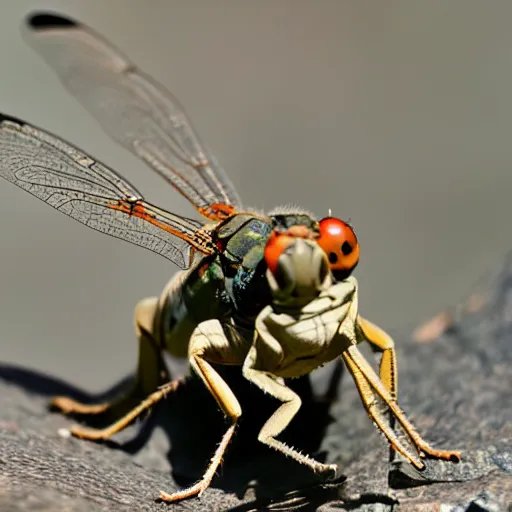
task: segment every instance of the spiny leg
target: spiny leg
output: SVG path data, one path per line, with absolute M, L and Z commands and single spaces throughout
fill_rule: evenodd
M 359 315 L 357 322 L 357 327 L 361 332 L 363 337 L 371 345 L 373 350 L 381 351 L 381 356 L 379 368 L 379 376 L 383 384 L 390 394 L 393 400 L 397 400 L 398 387 L 397 366 L 396 356 L 393 339 L 387 333 L 377 326 Z M 393 414 L 389 413 L 388 418 L 391 429 L 395 428 L 395 419 Z M 391 445 L 389 455 L 389 462 L 393 462 L 395 458 L 396 453 Z
M 422 469 L 424 466 L 417 454 L 410 451 L 408 447 L 401 442 L 389 423 L 387 415 L 383 413 L 372 390 L 372 386 L 360 368 L 353 360 L 348 350 L 341 355 L 352 375 L 364 406 L 369 416 L 379 430 L 384 434 L 391 446 L 391 448 L 401 454 L 418 469 Z
M 401 442 L 385 420 L 376 400 L 374 392 L 385 402 L 415 447 L 420 451 L 432 457 L 447 460 L 460 460 L 460 453 L 456 451 L 438 450 L 430 446 L 418 433 L 377 376 L 370 365 L 358 350 L 356 346 L 352 344 L 342 355 L 345 362 L 354 379 L 364 405 L 370 417 L 386 437 L 394 449 L 400 453 L 415 466 L 420 470 L 424 467 L 423 463 L 419 460 L 416 454 L 412 454 Z
M 160 491 L 160 499 L 168 502 L 174 502 L 195 496 L 200 496 L 209 486 L 214 476 L 235 431 L 238 420 L 242 413 L 241 407 L 233 392 L 208 361 L 229 364 L 241 364 L 248 349 L 228 340 L 222 326 L 218 320 L 210 320 L 200 324 L 195 330 L 191 338 L 189 348 L 189 361 L 192 368 L 199 376 L 217 402 L 224 414 L 231 420 L 231 424 L 223 436 L 221 441 L 209 463 L 207 468 L 201 480 L 195 484 L 183 490 L 170 494 Z
M 122 418 L 139 405 L 140 402 L 157 390 L 159 385 L 169 380 L 162 357 L 158 342 L 153 335 L 155 315 L 158 311 L 158 299 L 154 297 L 140 301 L 137 305 L 135 312 L 135 328 L 139 343 L 139 350 L 138 367 L 136 377 L 130 388 L 121 396 L 109 402 L 93 404 L 84 404 L 63 396 L 55 397 L 51 402 L 51 406 L 68 415 L 92 416 L 105 414 L 114 419 Z M 82 429 L 75 426 L 72 431 L 81 437 L 90 438 L 86 433 L 91 435 L 91 429 Z
M 243 366 L 243 375 L 265 392 L 282 402 L 282 404 L 267 421 L 262 428 L 258 436 L 258 440 L 263 443 L 304 465 L 310 467 L 314 472 L 321 473 L 330 473 L 334 476 L 337 470 L 337 466 L 333 464 L 323 464 L 299 452 L 295 449 L 276 439 L 279 434 L 283 432 L 301 407 L 301 399 L 296 393 L 286 386 L 283 380 L 271 374 L 251 368 L 248 364 Z

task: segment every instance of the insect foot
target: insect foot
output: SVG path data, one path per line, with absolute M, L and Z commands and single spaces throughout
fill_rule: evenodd
M 426 448 L 422 446 L 422 456 L 425 456 L 429 458 L 436 459 L 440 459 L 449 461 L 454 462 L 460 462 L 461 458 L 461 452 L 457 451 L 443 450 L 438 450 L 429 446 Z
M 338 470 L 338 465 L 334 464 L 325 464 L 320 468 L 318 472 L 328 480 L 332 480 L 336 478 Z

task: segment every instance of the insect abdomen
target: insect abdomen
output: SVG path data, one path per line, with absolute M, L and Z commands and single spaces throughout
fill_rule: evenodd
M 199 323 L 209 319 L 221 319 L 230 315 L 231 309 L 230 301 L 225 291 L 224 276 L 216 257 L 207 256 L 199 261 L 197 265 L 190 270 L 177 286 L 169 288 L 161 317 L 164 341 L 166 350 L 171 354 L 177 357 L 187 357 L 188 343 L 193 331 Z

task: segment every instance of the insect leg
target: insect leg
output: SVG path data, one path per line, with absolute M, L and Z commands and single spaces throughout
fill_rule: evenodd
M 124 416 L 158 388 L 163 383 L 169 380 L 158 342 L 153 334 L 155 323 L 155 316 L 158 315 L 159 307 L 158 298 L 154 297 L 145 299 L 139 302 L 135 310 L 135 328 L 139 344 L 139 352 L 138 367 L 136 377 L 130 388 L 122 395 L 110 402 L 94 404 L 84 404 L 63 396 L 54 397 L 50 405 L 66 414 L 70 414 L 83 416 L 105 414 L 110 418 L 117 419 Z M 76 427 L 73 431 L 79 432 L 80 428 Z
M 160 498 L 167 502 L 174 502 L 197 495 L 200 496 L 209 486 L 213 478 L 234 433 L 239 419 L 242 413 L 241 407 L 233 392 L 208 361 L 227 364 L 241 364 L 245 357 L 248 347 L 244 347 L 243 343 L 238 344 L 233 340 L 228 340 L 222 326 L 218 320 L 209 320 L 199 324 L 192 335 L 189 347 L 189 361 L 191 366 L 206 386 L 217 402 L 223 413 L 231 420 L 231 424 L 226 431 L 209 464 L 201 480 L 195 484 L 183 490 L 170 494 L 160 491 Z
M 397 366 L 395 349 L 393 340 L 387 333 L 377 326 L 359 315 L 356 322 L 356 332 L 364 338 L 371 346 L 374 351 L 380 351 L 381 355 L 379 371 L 380 380 L 389 392 L 392 399 L 397 401 L 398 385 Z M 392 430 L 395 426 L 395 418 L 393 414 L 389 414 L 387 419 Z M 390 446 L 389 462 L 393 462 L 395 458 L 395 450 Z
M 357 322 L 357 326 L 361 329 L 363 336 L 371 345 L 382 353 L 379 372 L 380 378 L 386 388 L 393 399 L 397 400 L 398 382 L 396 356 L 393 339 L 383 330 L 371 322 L 359 316 Z
M 374 392 L 384 401 L 413 444 L 418 450 L 435 458 L 450 460 L 460 460 L 460 453 L 455 451 L 436 450 L 423 440 L 373 370 L 371 366 L 362 355 L 354 344 L 341 354 L 354 379 L 367 413 L 388 440 L 392 447 L 416 467 L 421 470 L 424 465 L 416 454 L 412 453 L 400 440 L 385 419 L 377 401 Z
M 143 413 L 155 405 L 169 394 L 175 391 L 181 383 L 182 379 L 177 379 L 160 386 L 158 390 L 152 393 L 129 411 L 129 412 L 117 421 L 104 429 L 97 429 L 84 427 L 76 425 L 70 429 L 71 434 L 76 437 L 93 441 L 106 440 L 122 430 Z
M 258 440 L 300 463 L 309 467 L 315 472 L 336 474 L 337 466 L 333 464 L 325 464 L 321 463 L 278 440 L 276 438 L 289 424 L 301 406 L 301 400 L 299 396 L 284 383 L 283 379 L 277 377 L 269 373 L 255 369 L 249 367 L 249 364 L 244 364 L 243 371 L 243 375 L 265 392 L 282 402 L 282 404 L 264 425 L 261 430 L 258 436 Z

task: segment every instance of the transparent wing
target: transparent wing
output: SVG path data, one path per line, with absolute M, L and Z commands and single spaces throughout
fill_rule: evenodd
M 194 249 L 208 255 L 214 252 L 209 236 L 202 228 L 202 223 L 172 214 L 146 202 L 137 190 L 128 182 L 104 165 L 56 137 L 17 119 L 0 114 L 0 176 L 42 200 L 63 213 L 96 230 L 146 248 L 170 260 L 182 268 L 189 267 Z
M 154 82 L 137 68 L 113 46 L 89 28 L 70 19 L 50 14 L 34 14 L 28 20 L 27 39 L 31 45 L 56 72 L 64 85 L 96 118 L 111 137 L 144 161 L 192 202 L 203 215 L 213 220 L 221 220 L 241 206 L 239 196 L 225 173 L 202 143 L 178 101 L 172 94 Z

